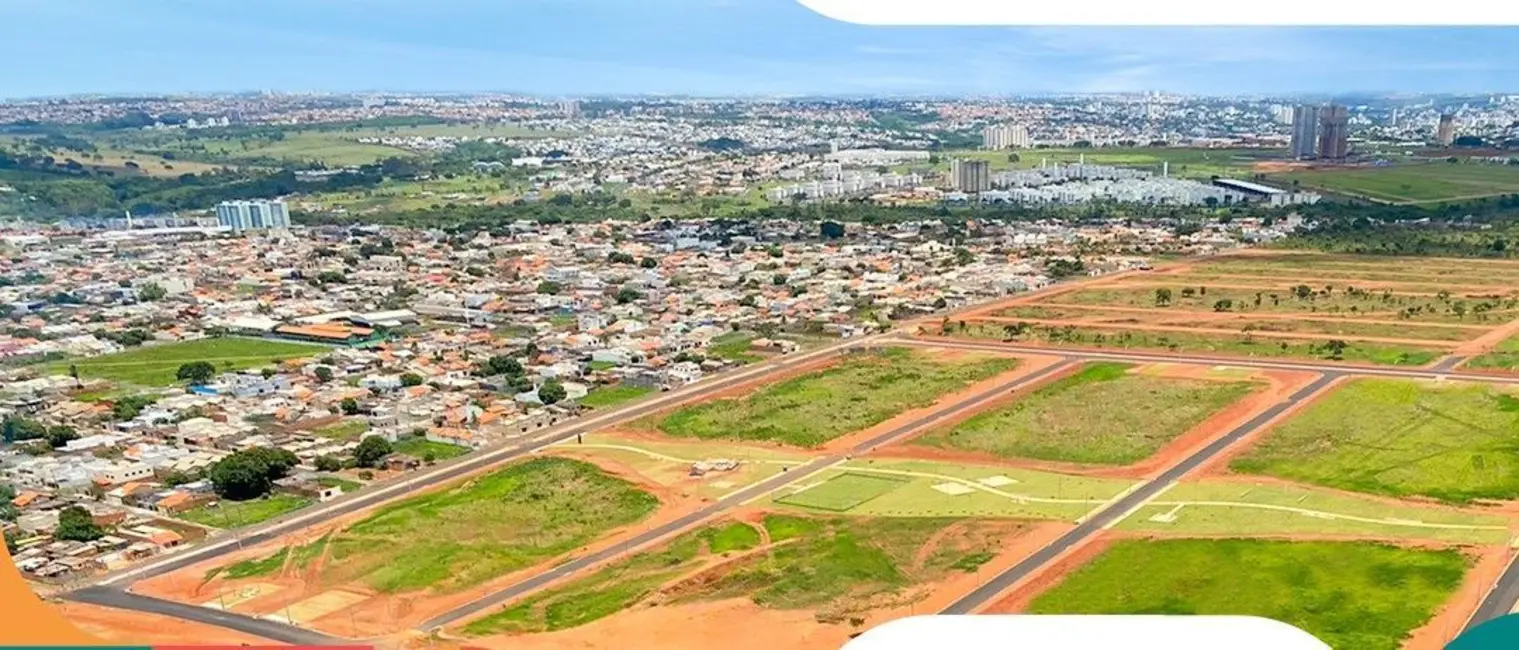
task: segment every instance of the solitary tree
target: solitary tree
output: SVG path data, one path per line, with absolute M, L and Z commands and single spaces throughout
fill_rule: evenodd
M 353 415 L 358 414 L 360 410 L 360 406 L 356 399 L 348 397 L 341 400 L 340 404 L 340 408 L 343 413 L 347 415 Z
M 314 375 L 319 382 L 325 383 L 332 380 L 333 376 L 333 372 L 331 368 L 327 366 L 317 366 L 314 370 Z
M 64 447 L 68 442 L 79 438 L 79 436 L 74 428 L 66 425 L 56 425 L 48 429 L 44 437 L 50 446 L 55 449 Z
M 1172 303 L 1173 293 L 1170 288 L 1157 288 L 1154 292 L 1155 306 L 1166 306 Z
M 55 539 L 69 541 L 79 541 L 84 542 L 96 540 L 103 536 L 104 532 L 94 521 L 88 510 L 82 506 L 74 505 L 63 509 L 59 513 L 57 526 L 54 533 Z
M 362 440 L 354 452 L 355 462 L 362 467 L 379 467 L 385 457 L 389 456 L 393 450 L 391 444 L 385 439 L 379 436 L 368 436 Z
M 285 450 L 261 447 L 254 447 L 230 454 L 211 466 L 208 476 L 218 494 L 224 498 L 232 500 L 247 500 L 267 495 L 274 481 L 285 476 L 299 461 L 294 454 Z
M 1331 359 L 1338 360 L 1342 360 L 1344 351 L 1350 346 L 1347 342 L 1337 339 L 1331 339 L 1325 343 L 1325 348 L 1329 350 Z
M 138 297 L 142 300 L 151 302 L 163 299 L 167 294 L 166 290 L 160 285 L 152 282 L 147 282 L 137 289 Z
M 563 400 L 567 395 L 566 389 L 558 382 L 553 380 L 549 380 L 539 387 L 538 394 L 539 400 L 546 405 L 553 404 Z
M 413 373 L 405 373 L 400 376 L 401 385 L 405 387 L 412 387 L 420 385 L 424 382 L 424 378 L 420 375 Z
M 216 368 L 212 363 L 205 361 L 196 361 L 180 365 L 176 373 L 176 379 L 195 385 L 203 384 L 216 375 Z

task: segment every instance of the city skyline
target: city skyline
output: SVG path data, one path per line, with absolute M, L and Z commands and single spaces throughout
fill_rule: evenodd
M 269 89 L 287 92 L 516 92 L 547 95 L 629 94 L 756 95 L 971 95 L 1155 91 L 1195 94 L 1502 93 L 1519 66 L 1519 30 L 1508 28 L 876 28 L 837 22 L 786 0 L 656 0 L 631 8 L 604 0 L 486 2 L 482 0 L 384 0 L 359 4 L 351 0 L 305 3 L 283 0 L 245 4 L 149 0 L 126 7 L 70 0 L 10 0 L 0 4 L 0 20 L 13 27 L 0 53 L 26 63 L 0 84 L 0 97 L 15 98 L 101 93 L 205 93 Z M 258 34 L 256 51 L 227 45 Z

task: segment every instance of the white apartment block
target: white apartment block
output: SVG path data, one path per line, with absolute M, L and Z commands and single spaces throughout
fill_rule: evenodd
M 280 200 L 269 201 L 265 200 L 255 201 L 228 201 L 220 203 L 216 209 L 219 226 L 231 228 L 235 232 L 250 230 L 285 229 L 290 227 L 288 210 L 284 201 Z
M 1003 125 L 989 125 L 983 129 L 983 148 L 989 150 L 997 150 L 1013 148 L 1026 148 L 1032 145 L 1027 128 L 1021 125 Z

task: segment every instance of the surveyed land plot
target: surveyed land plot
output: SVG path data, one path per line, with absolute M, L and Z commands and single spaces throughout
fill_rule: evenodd
M 329 557 L 317 579 L 323 585 L 361 584 L 384 594 L 425 590 L 452 592 L 471 587 L 516 570 L 580 548 L 614 528 L 636 522 L 652 514 L 659 504 L 655 497 L 582 461 L 544 457 L 515 463 L 497 471 L 442 490 L 396 502 L 316 542 L 282 550 L 275 553 Z M 253 562 L 273 572 L 279 565 L 257 559 Z
M 1269 315 L 1122 307 L 1025 305 L 998 311 L 995 318 L 1040 325 L 1051 323 L 1081 326 L 1181 328 L 1244 334 L 1266 339 L 1296 335 L 1312 335 L 1322 337 L 1406 339 L 1426 340 L 1432 345 L 1465 341 L 1477 338 L 1492 327 L 1473 319 L 1472 323 L 1443 324 L 1400 322 L 1396 320 L 1358 319 L 1329 316 L 1311 318 L 1295 315 Z
M 1456 382 L 1415 381 L 1365 378 L 1347 382 L 1290 419 L 1271 429 L 1253 448 L 1230 464 L 1235 472 L 1259 474 L 1354 491 L 1400 497 L 1422 496 L 1455 503 L 1519 499 L 1519 399 L 1505 387 Z
M 1115 363 L 1089 363 L 1073 375 L 1062 378 L 1008 404 L 978 414 L 957 425 L 931 432 L 915 440 L 919 444 L 966 451 L 975 451 L 1006 458 L 1022 458 L 1079 463 L 1125 465 L 1147 458 L 1173 439 L 1260 386 L 1251 382 L 1232 382 L 1150 376 L 1131 373 L 1133 366 Z
M 1008 518 L 1074 522 L 1134 485 L 1132 481 L 976 463 L 871 457 L 851 460 L 804 483 L 787 486 L 773 495 L 771 505 L 821 514 L 846 514 L 851 516 Z
M 887 350 L 849 355 L 834 366 L 769 385 L 743 397 L 720 399 L 681 408 L 655 419 L 651 427 L 672 436 L 710 440 L 773 441 L 801 447 L 816 447 L 846 434 L 863 430 L 910 410 L 929 406 L 941 397 L 1014 368 L 1018 362 L 1011 358 L 983 356 L 941 360 L 926 352 L 893 347 Z
M 1425 624 L 1457 589 L 1471 561 L 1459 551 L 1403 548 L 1367 542 L 1231 540 L 1121 540 L 1033 601 L 1026 609 L 1031 614 L 1196 615 L 1254 615 L 1281 621 L 1307 631 L 1334 648 L 1397 650 L 1412 631 Z
M 958 572 L 971 572 L 995 556 L 1002 546 L 1025 530 L 1018 522 L 988 522 L 948 518 L 834 518 L 768 514 L 759 521 L 721 523 L 680 536 L 662 548 L 628 557 L 592 574 L 526 598 L 465 625 L 461 631 L 470 636 L 547 632 L 583 626 L 629 609 L 653 606 L 668 608 L 718 599 L 744 598 L 763 609 L 812 611 L 818 622 L 837 622 L 906 601 L 914 588 Z
M 1185 331 L 1151 331 L 1139 326 L 1128 328 L 1101 328 L 1070 325 L 1034 325 L 1019 334 L 1012 329 L 1017 324 L 970 321 L 962 328 L 957 323 L 937 333 L 952 337 L 1029 343 L 1059 347 L 1130 350 L 1262 358 L 1309 359 L 1400 366 L 1420 366 L 1428 364 L 1449 352 L 1449 346 L 1436 347 L 1414 344 L 1397 344 L 1355 340 L 1318 339 L 1266 338 L 1243 332 L 1236 334 L 1201 333 Z
M 1190 481 L 1178 484 L 1119 523 L 1118 529 L 1179 536 L 1287 536 L 1298 535 L 1351 537 L 1392 540 L 1435 540 L 1459 544 L 1502 545 L 1509 540 L 1510 519 L 1502 515 L 1417 503 L 1396 503 L 1389 499 L 1354 495 L 1330 490 L 1271 481 L 1236 480 L 1231 478 Z

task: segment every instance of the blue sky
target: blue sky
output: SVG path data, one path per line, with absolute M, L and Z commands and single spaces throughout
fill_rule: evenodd
M 549 95 L 655 93 L 718 95 L 1003 94 L 1025 92 L 1167 91 L 1197 93 L 1494 92 L 1519 91 L 1519 28 L 1356 29 L 1352 28 L 875 28 L 835 22 L 788 0 L 0 0 L 0 98 L 86 93 L 203 92 L 266 89 L 289 91 L 514 91 Z

